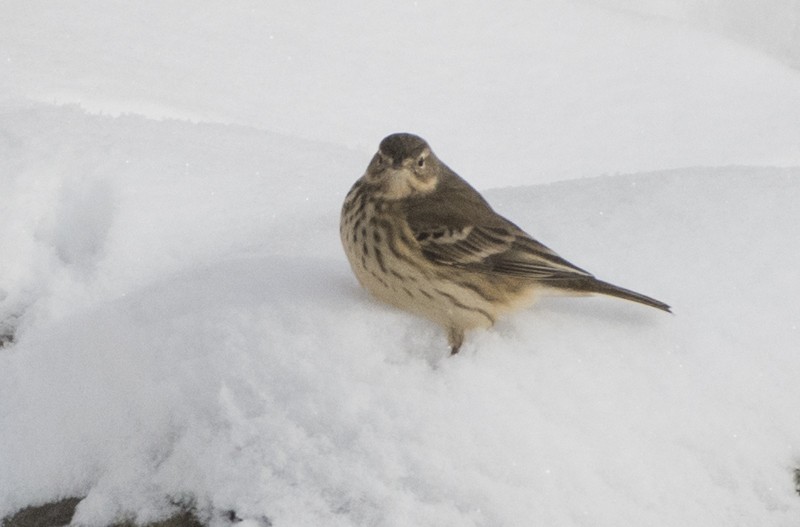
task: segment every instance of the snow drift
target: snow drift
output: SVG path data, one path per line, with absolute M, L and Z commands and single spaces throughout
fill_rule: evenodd
M 296 525 L 561 525 L 792 524 L 800 510 L 792 483 L 800 426 L 796 418 L 800 364 L 795 300 L 800 292 L 800 242 L 794 232 L 800 188 L 797 168 L 700 168 L 572 181 L 486 192 L 494 207 L 568 258 L 604 278 L 664 299 L 676 307 L 674 317 L 609 298 L 551 298 L 470 338 L 461 355 L 449 360 L 442 332 L 425 321 L 377 304 L 357 288 L 338 245 L 337 222 L 341 199 L 365 160 L 351 152 L 244 128 L 86 115 L 78 109 L 17 105 L 3 111 L 4 254 L 2 276 L 4 320 L 16 320 L 16 342 L 0 352 L 0 515 L 57 496 L 86 494 L 74 521 L 99 526 L 125 514 L 143 522 L 168 514 L 176 503 L 192 502 L 210 519 L 231 508 L 248 520 Z

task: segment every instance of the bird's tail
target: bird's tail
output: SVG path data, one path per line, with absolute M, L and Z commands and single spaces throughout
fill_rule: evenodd
M 671 313 L 671 307 L 665 303 L 642 294 L 587 276 L 588 277 L 573 278 L 560 283 L 552 283 L 559 289 L 571 291 L 578 293 L 596 293 L 615 297 L 635 302 L 662 310 Z

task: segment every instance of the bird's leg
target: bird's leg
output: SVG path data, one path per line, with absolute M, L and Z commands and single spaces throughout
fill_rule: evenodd
M 448 341 L 451 348 L 451 356 L 458 353 L 462 344 L 464 340 L 464 331 L 458 328 L 452 327 L 448 329 Z

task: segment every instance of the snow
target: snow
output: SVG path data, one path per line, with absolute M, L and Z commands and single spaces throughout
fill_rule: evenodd
M 179 505 L 194 505 L 206 521 L 223 526 L 231 509 L 249 525 L 593 525 L 796 525 L 800 509 L 791 474 L 800 463 L 798 316 L 800 249 L 800 72 L 760 52 L 681 23 L 686 2 L 657 2 L 646 14 L 606 9 L 615 2 L 530 2 L 497 12 L 479 4 L 457 9 L 449 2 L 281 6 L 241 1 L 222 4 L 7 1 L 0 33 L 0 329 L 15 341 L 0 349 L 0 518 L 25 506 L 68 496 L 83 496 L 74 523 L 101 526 L 125 516 L 142 523 L 167 516 Z M 548 298 L 484 331 L 470 333 L 461 354 L 449 359 L 443 332 L 432 324 L 375 302 L 356 285 L 338 242 L 340 202 L 384 135 L 400 129 L 422 134 L 445 162 L 482 190 L 496 209 L 568 259 L 599 277 L 672 304 L 675 316 L 607 298 Z
M 764 52 L 781 61 L 796 68 L 800 68 L 800 32 L 797 27 L 800 22 L 800 0 L 774 0 L 766 10 L 762 4 L 748 0 L 578 0 L 609 8 L 647 16 L 654 16 L 681 22 L 700 29 L 713 32 Z
M 330 142 L 368 152 L 388 132 L 411 130 L 428 139 L 453 166 L 472 168 L 473 182 L 483 188 L 622 172 L 736 164 L 798 166 L 800 157 L 800 79 L 795 71 L 750 49 L 660 18 L 645 18 L 584 3 L 555 0 L 518 1 L 496 10 L 477 2 L 364 2 L 308 4 L 302 1 L 276 7 L 252 0 L 197 4 L 184 1 L 135 3 L 95 0 L 58 2 L 11 0 L 0 33 L 0 89 L 15 96 L 51 103 L 77 103 L 89 110 L 248 125 L 294 137 Z M 777 12 L 790 21 L 796 9 L 788 5 Z

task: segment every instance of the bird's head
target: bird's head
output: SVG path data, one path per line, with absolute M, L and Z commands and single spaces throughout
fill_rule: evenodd
M 385 199 L 392 201 L 429 194 L 435 190 L 442 173 L 442 165 L 433 153 L 426 141 L 416 135 L 405 133 L 395 133 L 384 138 L 366 170 L 365 178 L 368 183 L 375 186 L 378 194 Z

